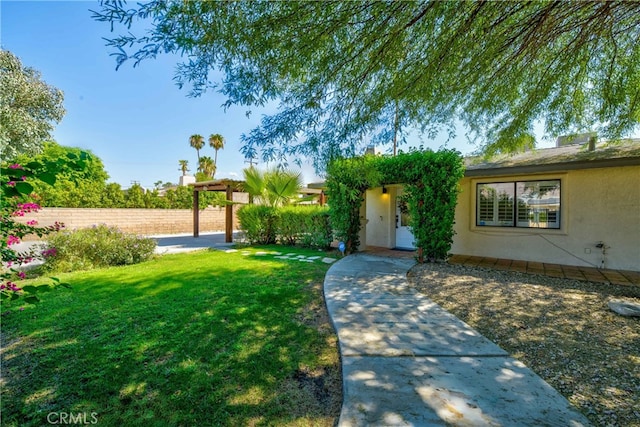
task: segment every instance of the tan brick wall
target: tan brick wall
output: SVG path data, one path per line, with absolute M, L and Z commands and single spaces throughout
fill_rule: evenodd
M 96 209 L 74 208 L 44 208 L 38 212 L 26 215 L 17 219 L 23 222 L 34 219 L 38 221 L 38 226 L 45 226 L 52 225 L 57 221 L 65 224 L 65 229 L 70 230 L 90 227 L 94 225 L 103 224 L 117 227 L 123 231 L 146 235 L 189 233 L 193 233 L 193 211 L 188 209 Z M 209 208 L 200 211 L 200 233 L 212 232 L 225 230 L 225 208 Z M 234 205 L 233 228 L 238 230 L 238 222 L 236 212 L 241 205 Z M 33 239 L 33 235 L 24 239 L 26 240 Z

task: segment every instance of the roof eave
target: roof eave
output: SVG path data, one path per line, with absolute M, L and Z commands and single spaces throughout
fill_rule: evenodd
M 615 167 L 636 166 L 640 166 L 640 157 L 627 157 L 623 158 L 619 158 L 595 160 L 567 162 L 559 163 L 532 165 L 527 165 L 500 167 L 482 168 L 473 168 L 465 170 L 464 177 L 484 177 L 514 175 L 539 174 L 545 173 L 560 172 L 571 170 Z

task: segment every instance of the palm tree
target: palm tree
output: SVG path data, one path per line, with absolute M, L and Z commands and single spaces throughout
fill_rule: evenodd
M 252 165 L 250 167 L 243 170 L 244 180 L 244 189 L 249 195 L 249 203 L 253 203 L 254 201 L 261 202 L 266 199 L 265 189 L 264 176 L 261 172 Z
M 288 170 L 273 169 L 262 173 L 252 166 L 252 167 L 244 169 L 245 190 L 250 196 L 254 197 L 261 203 L 267 204 L 271 206 L 282 206 L 290 203 L 294 196 L 298 194 L 302 186 L 302 182 L 301 173 Z
M 180 169 L 182 172 L 182 174 L 184 177 L 189 170 L 188 167 L 188 160 L 179 160 Z
M 199 134 L 192 134 L 189 140 L 190 144 L 190 146 L 196 149 L 198 158 L 198 162 L 199 164 L 200 160 L 199 150 L 203 148 L 205 142 L 203 136 Z
M 265 186 L 270 203 L 273 206 L 281 206 L 289 204 L 296 195 L 298 195 L 302 185 L 302 180 L 301 173 L 288 170 L 275 169 L 265 173 Z
M 211 134 L 209 137 L 208 141 L 210 146 L 215 150 L 214 163 L 216 166 L 216 170 L 217 168 L 217 158 L 218 150 L 223 149 L 225 144 L 225 142 L 224 137 L 220 134 Z
M 215 175 L 216 166 L 212 159 L 208 156 L 202 156 L 199 161 L 199 165 L 198 169 L 208 177 L 213 178 L 214 173 Z
M 218 150 L 223 149 L 225 144 L 225 140 L 223 136 L 220 134 L 211 134 L 209 137 L 208 141 L 210 146 L 215 150 L 215 156 L 214 161 L 217 162 L 217 154 Z

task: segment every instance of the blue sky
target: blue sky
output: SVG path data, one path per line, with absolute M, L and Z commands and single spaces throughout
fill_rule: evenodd
M 38 69 L 46 82 L 64 91 L 66 116 L 54 131 L 54 138 L 59 144 L 89 149 L 102 159 L 112 182 L 118 182 L 126 189 L 134 180 L 149 188 L 157 181 L 177 182 L 180 174 L 178 160 L 187 159 L 194 173 L 197 164 L 196 151 L 189 146 L 188 137 L 196 132 L 206 137 L 212 133 L 221 133 L 226 139 L 225 149 L 219 152 L 217 178 L 241 178 L 243 168 L 247 166 L 240 151 L 240 136 L 258 125 L 262 112 L 256 109 L 248 119 L 243 108 L 222 109 L 224 98 L 217 93 L 209 92 L 198 98 L 187 97 L 187 88 L 180 90 L 173 81 L 175 67 L 180 57 L 167 55 L 145 61 L 135 68 L 126 63 L 116 72 L 114 59 L 102 38 L 113 36 L 108 23 L 93 21 L 89 9 L 99 9 L 98 1 L 15 1 L 1 0 L 0 5 L 0 40 L 2 47 L 18 56 L 24 65 Z M 475 148 L 460 137 L 448 145 L 466 154 Z M 318 181 L 310 165 L 302 169 L 305 183 Z M 429 147 L 436 149 L 445 143 L 444 139 L 427 142 Z M 213 156 L 213 150 L 207 146 L 200 154 Z M 135 27 L 131 31 L 140 35 L 140 29 Z M 260 169 L 269 165 L 259 164 Z
M 243 108 L 230 109 L 225 113 L 221 106 L 225 99 L 215 93 L 208 93 L 199 98 L 187 98 L 187 90 L 179 90 L 172 80 L 178 57 L 161 56 L 157 59 L 144 62 L 135 68 L 128 64 L 115 71 L 115 61 L 102 38 L 111 36 L 109 25 L 92 20 L 89 9 L 98 9 L 98 1 L 4 1 L 0 2 L 1 24 L 1 45 L 21 59 L 22 63 L 41 71 L 44 81 L 64 91 L 66 115 L 52 134 L 59 144 L 89 149 L 102 159 L 112 182 L 117 182 L 126 188 L 134 181 L 151 188 L 156 181 L 177 182 L 180 175 L 178 160 L 188 159 L 193 172 L 197 165 L 196 151 L 188 144 L 189 136 L 197 132 L 206 137 L 212 133 L 220 133 L 226 138 L 226 146 L 218 155 L 218 171 L 215 178 L 239 178 L 246 164 L 239 151 L 241 134 L 250 130 L 259 122 L 260 114 L 254 114 L 248 119 Z M 200 154 L 213 156 L 213 150 L 207 146 Z

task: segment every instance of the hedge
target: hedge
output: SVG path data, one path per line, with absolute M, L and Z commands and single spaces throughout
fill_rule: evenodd
M 253 244 L 265 244 L 278 243 L 286 245 L 298 245 L 306 247 L 325 249 L 331 245 L 332 235 L 329 219 L 328 208 L 315 205 L 308 205 L 288 206 L 277 208 L 260 205 L 247 205 L 238 210 L 238 216 L 241 230 L 243 230 L 248 241 Z

